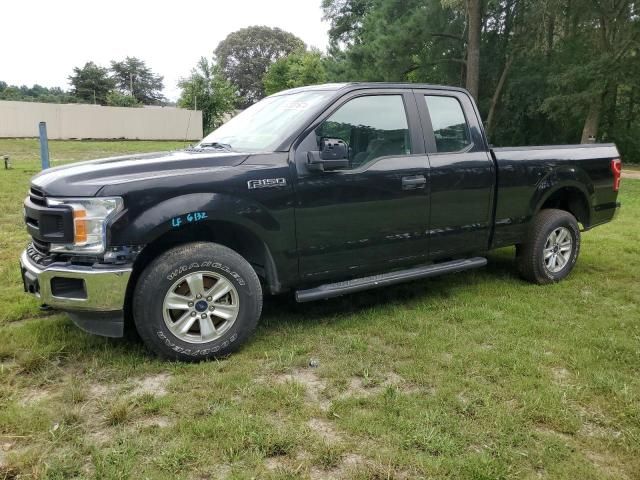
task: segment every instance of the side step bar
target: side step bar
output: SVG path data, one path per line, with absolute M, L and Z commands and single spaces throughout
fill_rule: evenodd
M 470 258 L 439 263 L 403 270 L 324 285 L 309 289 L 295 291 L 296 302 L 306 302 L 321 299 L 326 299 L 374 288 L 396 284 L 412 280 L 436 276 L 448 273 L 453 273 L 485 266 L 488 260 L 483 257 Z

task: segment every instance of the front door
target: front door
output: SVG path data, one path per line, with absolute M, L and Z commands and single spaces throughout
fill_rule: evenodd
M 308 282 L 361 276 L 366 273 L 389 270 L 404 265 L 420 263 L 428 259 L 428 238 L 426 233 L 429 210 L 428 163 L 415 100 L 411 92 L 406 90 L 385 90 L 384 92 L 365 90 L 349 93 L 322 115 L 296 149 L 297 194 L 296 223 L 300 273 L 303 280 Z M 308 170 L 306 162 L 307 151 L 318 150 L 321 138 L 341 139 L 348 144 L 349 168 L 323 172 Z

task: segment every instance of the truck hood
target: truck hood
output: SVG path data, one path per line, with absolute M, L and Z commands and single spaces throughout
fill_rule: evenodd
M 221 152 L 200 152 L 174 151 L 131 155 L 107 158 L 78 163 L 52 168 L 44 171 L 33 177 L 32 184 L 43 191 L 49 196 L 66 197 L 80 197 L 95 196 L 103 186 L 132 182 L 157 177 L 162 177 L 209 171 L 218 168 L 228 168 L 241 164 L 249 155 L 245 153 Z

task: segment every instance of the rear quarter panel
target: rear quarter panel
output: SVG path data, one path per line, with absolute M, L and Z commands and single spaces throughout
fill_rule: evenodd
M 612 219 L 617 206 L 617 192 L 613 191 L 613 175 L 610 168 L 611 159 L 620 157 L 614 144 L 596 144 L 594 145 L 575 145 L 548 147 L 500 148 L 493 150 L 498 172 L 495 226 L 492 248 L 521 243 L 525 236 L 529 222 L 548 198 L 560 188 L 571 187 L 583 192 L 589 205 L 589 222 L 583 226 L 587 229 Z

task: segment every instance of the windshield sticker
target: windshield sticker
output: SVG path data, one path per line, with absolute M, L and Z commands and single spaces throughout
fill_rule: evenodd
M 299 101 L 297 102 L 290 102 L 282 106 L 283 111 L 284 110 L 306 110 L 308 107 L 308 103 Z
M 186 224 L 198 222 L 208 218 L 207 213 L 202 211 L 192 212 L 182 216 L 173 217 L 171 220 L 171 227 L 176 228 Z

